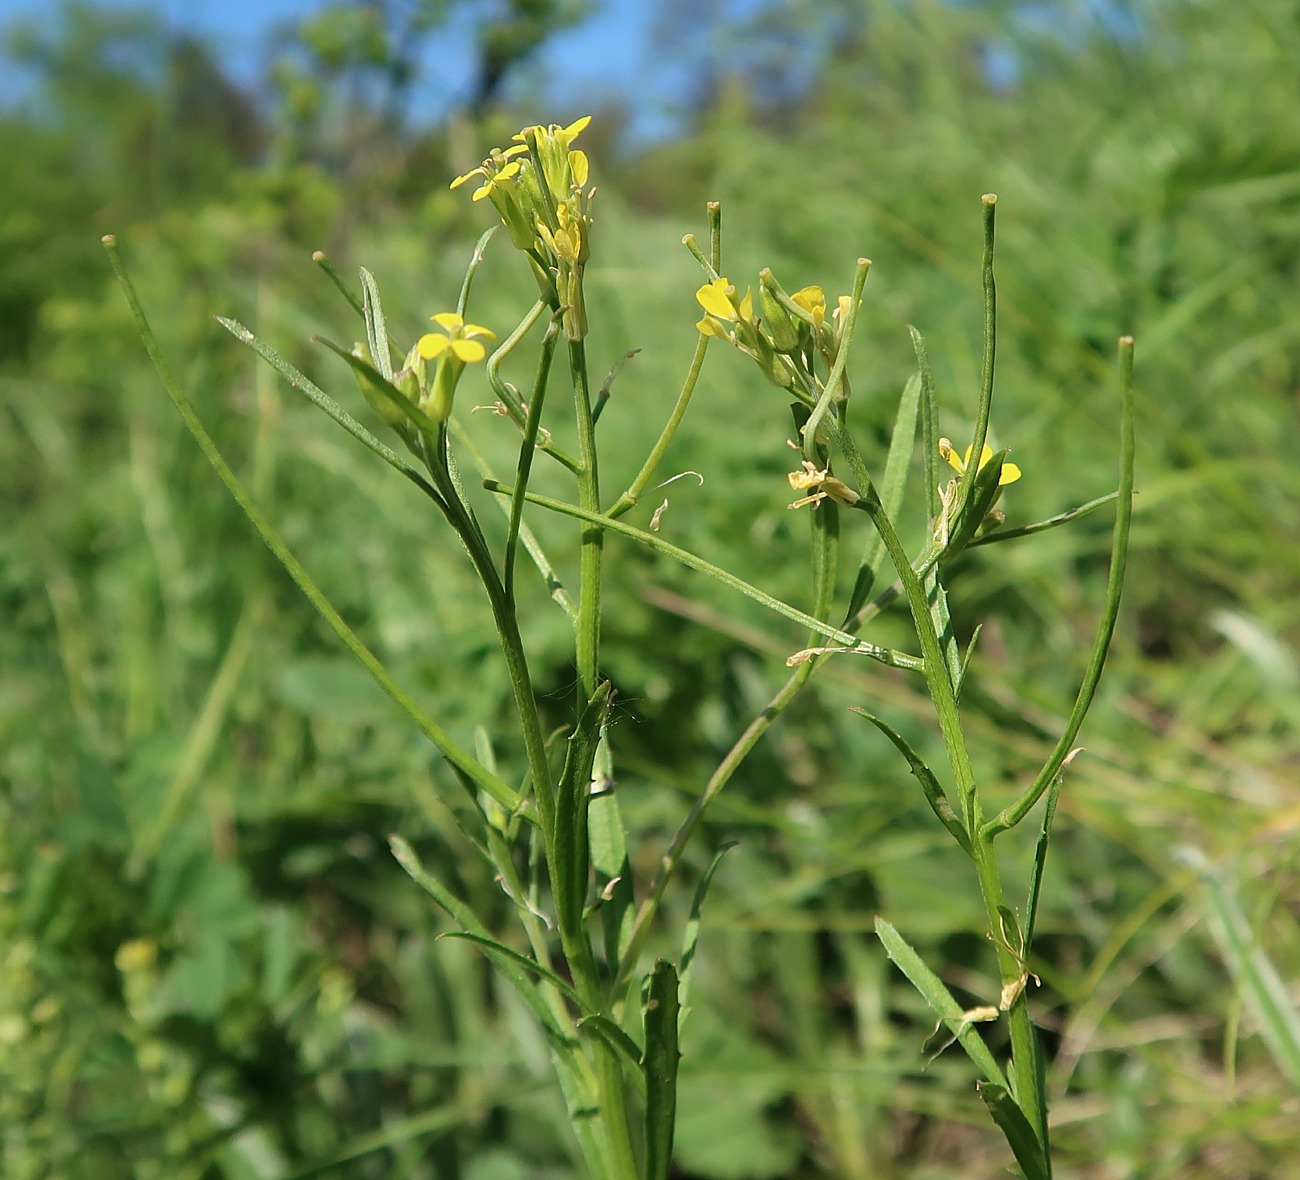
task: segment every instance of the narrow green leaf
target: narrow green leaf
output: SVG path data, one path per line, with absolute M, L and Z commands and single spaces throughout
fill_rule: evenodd
M 939 978 L 926 966 L 917 953 L 899 934 L 896 929 L 882 918 L 876 917 L 875 928 L 888 956 L 916 988 L 988 1080 L 1009 1091 L 1009 1083 L 979 1034 L 965 1017 L 963 1010 Z
M 415 883 L 427 892 L 434 900 L 462 929 L 451 934 L 471 940 L 482 946 L 494 964 L 510 982 L 537 1018 L 555 1047 L 571 1053 L 576 1048 L 574 1038 L 557 1023 L 556 1015 L 539 990 L 531 976 L 539 975 L 562 989 L 572 990 L 569 986 L 539 965 L 493 939 L 472 910 L 457 898 L 435 877 L 425 870 L 413 848 L 401 837 L 392 834 L 388 839 L 394 857 Z
M 644 1067 L 646 1083 L 645 1124 L 645 1180 L 667 1180 L 671 1164 L 675 1121 L 677 1076 L 680 1057 L 678 1041 L 679 1000 L 677 975 L 671 963 L 659 959 L 650 975 L 644 1014 L 646 1044 Z
M 992 533 L 977 537 L 970 542 L 969 549 L 1032 535 L 1053 529 L 1089 514 L 1117 499 L 1120 493 L 1114 492 L 1087 502 L 1081 505 L 1041 521 L 1032 524 L 1010 528 L 1002 528 Z
M 359 375 L 368 377 L 377 391 L 386 398 L 429 439 L 436 444 L 439 434 L 438 424 L 426 414 L 398 389 L 373 366 L 335 342 L 317 335 L 313 340 L 332 351 L 342 359 Z
M 689 990 L 701 926 L 701 915 L 704 901 L 714 876 L 726 853 L 738 845 L 738 841 L 725 841 L 714 853 L 696 887 L 684 931 L 681 957 L 679 997 L 683 1019 L 687 1012 Z
M 860 707 L 850 706 L 851 711 L 864 717 L 879 729 L 895 746 L 908 762 L 911 772 L 917 779 L 929 804 L 936 816 L 950 832 L 963 850 L 969 855 L 971 847 L 968 835 L 941 785 L 932 771 L 905 739 L 884 720 Z
M 363 295 L 363 307 L 370 353 L 379 372 L 386 381 L 391 381 L 393 376 L 388 333 L 377 284 L 372 274 L 364 266 L 359 269 Z
M 626 1067 L 625 1073 L 630 1078 L 644 1101 L 646 1091 L 646 1081 L 643 1069 L 644 1052 L 627 1033 L 609 1018 L 602 1015 L 589 1015 L 580 1019 L 577 1026 L 580 1033 L 598 1038 L 616 1052 Z
M 940 481 L 940 459 L 938 449 L 938 410 L 933 377 L 924 338 L 914 326 L 908 325 L 917 361 L 921 384 L 921 394 L 919 414 L 922 427 L 922 443 L 928 514 L 928 519 L 934 522 L 940 511 L 940 504 L 938 492 Z
M 440 937 L 465 940 L 474 943 L 490 953 L 494 959 L 505 959 L 529 974 L 544 980 L 552 985 L 573 1004 L 585 1018 L 597 1015 L 586 1005 L 573 987 L 556 973 L 533 958 L 505 944 L 485 933 L 466 930 L 444 932 Z
M 1300 1088 L 1300 1014 L 1284 978 L 1259 943 L 1258 936 L 1240 905 L 1236 890 L 1223 873 L 1215 868 L 1198 849 L 1186 849 L 1180 857 L 1197 871 L 1207 904 L 1210 930 L 1242 992 L 1246 1006 L 1258 1027 L 1260 1035 L 1279 1069 L 1295 1087 Z
M 414 465 L 380 441 L 365 427 L 344 410 L 299 370 L 239 322 L 222 316 L 216 316 L 219 323 L 276 369 L 288 382 L 355 438 L 417 485 L 432 498 L 439 499 L 438 493 Z M 320 341 L 346 357 L 352 355 L 335 344 Z M 372 368 L 368 371 L 378 377 L 377 371 Z
M 1024 954 L 1028 955 L 1034 933 L 1052 824 L 1063 780 L 1063 774 L 1058 774 L 1049 788 L 1041 827 L 1036 847 L 1026 907 Z
M 587 703 L 568 742 L 565 763 L 556 791 L 554 829 L 550 837 L 550 866 L 558 920 L 563 931 L 575 935 L 581 928 L 590 868 L 589 821 L 588 812 L 593 765 L 608 711 L 611 687 L 608 681 L 602 681 Z
M 1118 617 L 1126 569 L 1133 508 L 1136 441 L 1133 384 L 1134 340 L 1124 336 L 1119 342 L 1121 420 L 1120 427 L 1120 477 L 1105 599 L 1087 666 L 1063 733 L 1029 788 L 1013 803 L 983 825 L 982 833 L 988 840 L 1021 822 L 1066 764 L 1099 684 Z
M 1002 1132 L 1026 1180 L 1051 1180 L 1051 1169 L 1043 1148 L 1027 1119 L 1006 1088 L 1000 1085 L 983 1082 L 978 1085 L 978 1091 L 996 1124 Z
M 884 510 L 891 520 L 897 520 L 904 501 L 908 473 L 921 406 L 922 377 L 920 373 L 914 373 L 907 382 L 900 400 L 883 477 L 878 490 Z M 851 617 L 861 609 L 886 557 L 885 547 L 879 532 L 873 530 L 866 546 L 846 616 Z
M 942 584 L 939 566 L 936 562 L 927 572 L 922 582 L 931 618 L 940 647 L 946 672 L 955 698 L 959 695 L 962 670 L 962 654 L 953 631 L 946 591 Z
M 328 625 L 389 696 L 457 769 L 503 806 L 513 810 L 518 804 L 518 796 L 508 785 L 489 773 L 424 712 L 345 622 L 268 521 L 225 460 L 172 375 L 118 253 L 115 240 L 110 234 L 103 241 L 145 348 L 166 391 L 199 448 L 267 546 Z
M 962 657 L 955 689 L 955 694 L 959 700 L 961 691 L 966 679 L 975 650 L 976 644 L 983 628 L 983 622 L 975 626 L 965 652 Z
M 630 938 L 635 896 L 632 870 L 628 859 L 626 833 L 617 794 L 607 729 L 601 736 L 593 769 L 588 816 L 588 835 L 591 863 L 597 874 L 596 884 L 600 895 L 599 907 L 607 962 L 618 963 Z

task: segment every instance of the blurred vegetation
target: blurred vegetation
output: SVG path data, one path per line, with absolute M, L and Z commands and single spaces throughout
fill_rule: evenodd
M 584 5 L 423 3 L 324 8 L 281 45 L 261 94 L 235 84 L 209 50 L 136 13 L 68 6 L 56 28 L 14 30 L 8 52 L 35 79 L 32 97 L 0 115 L 0 501 L 0 785 L 0 1168 L 6 1177 L 423 1177 L 486 1180 L 575 1174 L 541 1042 L 472 946 L 450 940 L 383 843 L 397 831 L 483 912 L 509 910 L 459 833 L 449 775 L 337 646 L 253 537 L 164 404 L 100 256 L 98 235 L 117 232 L 169 355 L 219 441 L 347 618 L 462 741 L 484 720 L 509 759 L 508 688 L 461 554 L 401 487 L 262 369 L 209 318 L 233 313 L 355 408 L 352 377 L 305 341 L 351 321 L 308 253 L 372 268 L 405 335 L 450 303 L 481 212 L 445 186 L 520 124 L 557 118 L 528 62 Z M 911 361 L 907 322 L 925 331 L 937 370 L 945 434 L 961 439 L 978 376 L 979 194 L 999 193 L 999 404 L 993 427 L 1026 474 L 1004 501 L 1013 523 L 1042 518 L 1114 487 L 1114 337 L 1138 337 L 1139 511 L 1123 630 L 1061 803 L 1042 916 L 1034 1013 L 1048 1040 L 1060 1176 L 1209 1178 L 1288 1175 L 1300 1157 L 1300 1076 L 1259 1010 L 1260 979 L 1299 977 L 1300 668 L 1294 600 L 1300 568 L 1300 124 L 1294 116 L 1300 16 L 1296 1 L 1116 3 L 1090 22 L 1081 3 L 769 3 L 746 10 L 662 0 L 659 49 L 690 70 L 672 140 L 638 145 L 619 134 L 644 97 L 619 95 L 587 133 L 601 188 L 600 235 L 588 276 L 597 370 L 636 348 L 601 422 L 613 489 L 646 426 L 668 412 L 693 338 L 695 269 L 677 242 L 722 200 L 732 280 L 770 264 L 784 284 L 846 288 L 859 253 L 874 260 L 854 385 L 883 445 Z M 991 950 L 977 939 L 978 899 L 894 755 L 845 705 L 882 711 L 924 748 L 916 684 L 848 661 L 826 670 L 719 799 L 705 844 L 740 837 L 712 888 L 686 1034 L 677 1155 L 683 1178 L 999 1176 L 1007 1163 L 955 1054 L 918 1067 L 930 1020 L 869 935 L 876 911 L 893 920 L 970 1003 L 988 1003 Z M 768 697 L 798 636 L 654 556 L 611 542 L 607 668 L 620 693 L 620 792 L 647 869 L 712 764 Z M 1102 592 L 1108 521 L 1097 516 L 1030 546 L 965 557 L 954 613 L 987 624 L 965 706 L 986 781 L 1012 784 L 1060 730 Z M 733 356 L 716 356 L 669 464 L 707 479 L 671 490 L 664 535 L 798 602 L 785 480 L 787 416 Z M 480 72 L 457 114 L 427 127 L 409 106 L 420 55 L 458 16 L 473 18 Z M 484 268 L 472 318 L 502 328 L 521 311 L 503 253 Z M 561 617 L 532 585 L 531 641 L 563 652 Z M 504 464 L 510 427 L 485 414 L 465 421 L 489 461 Z M 557 653 L 544 690 L 566 692 L 573 673 Z M 566 534 L 537 521 L 560 555 Z

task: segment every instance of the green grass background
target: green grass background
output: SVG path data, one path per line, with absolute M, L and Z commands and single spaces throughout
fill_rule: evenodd
M 115 231 L 168 357 L 227 455 L 347 619 L 461 741 L 486 724 L 505 767 L 514 767 L 508 687 L 468 565 L 441 521 L 210 319 L 238 317 L 360 414 L 351 375 L 307 338 L 359 333 L 309 251 L 375 271 L 400 340 L 451 304 L 483 211 L 444 184 L 522 123 L 572 117 L 521 86 L 508 110 L 400 136 L 338 109 L 305 130 L 287 102 L 270 113 L 180 101 L 203 77 L 142 22 L 114 25 L 73 9 L 44 70 L 41 110 L 0 117 L 0 751 L 0 1171 L 7 1177 L 329 1177 L 505 1180 L 578 1174 L 540 1036 L 473 947 L 454 940 L 385 848 L 396 831 L 505 934 L 512 908 L 459 833 L 452 777 L 339 647 L 251 532 L 165 404 L 96 242 Z M 1003 500 L 1013 524 L 1043 518 L 1115 487 L 1117 335 L 1137 337 L 1139 492 L 1125 609 L 1102 690 L 1062 794 L 1039 928 L 1032 1011 L 1045 1036 L 1060 1176 L 1265 1178 L 1300 1171 L 1296 837 L 1300 824 L 1300 466 L 1300 134 L 1295 91 L 1300 15 L 1294 0 L 1140 4 L 1141 37 L 1082 23 L 1062 40 L 999 5 L 803 5 L 806 28 L 851 13 L 808 88 L 785 95 L 730 40 L 715 84 L 671 142 L 634 148 L 619 139 L 621 95 L 585 134 L 601 193 L 588 286 L 597 374 L 634 348 L 600 424 L 605 488 L 620 491 L 670 407 L 693 345 L 698 273 L 679 238 L 704 231 L 703 201 L 723 201 L 725 273 L 744 284 L 769 264 L 785 286 L 847 290 L 858 254 L 873 259 L 853 374 L 857 420 L 878 464 L 911 362 L 908 322 L 927 335 L 946 435 L 968 436 L 979 366 L 979 195 L 998 193 L 1001 328 L 994 432 L 1026 473 Z M 685 1038 L 677 1156 L 681 1177 L 996 1177 L 1008 1163 L 955 1049 L 926 1063 L 931 1019 L 870 934 L 877 912 L 898 926 L 966 1003 L 991 1003 L 995 977 L 974 882 L 891 749 L 846 706 L 866 705 L 938 755 L 916 679 L 844 659 L 822 671 L 721 796 L 690 863 L 738 838 L 710 893 Z M 618 690 L 619 786 L 642 882 L 710 769 L 780 681 L 798 630 L 650 553 L 611 538 L 605 665 Z M 1064 724 L 1103 591 L 1109 522 L 1102 512 L 1066 529 L 965 557 L 951 595 L 959 630 L 986 623 L 964 711 L 988 797 L 1008 801 Z M 672 487 L 662 534 L 801 606 L 808 602 L 802 520 L 787 511 L 787 407 L 738 356 L 716 348 L 665 470 L 703 473 Z M 534 579 L 522 591 L 526 632 L 559 721 L 572 679 L 563 619 Z M 479 279 L 470 319 L 503 330 L 526 309 L 528 281 L 500 240 Z M 459 395 L 463 421 L 489 461 L 507 472 L 513 428 L 466 408 L 489 397 L 470 375 Z M 981 62 L 999 45 L 1019 53 L 1018 80 L 993 86 Z M 562 573 L 577 569 L 570 530 L 537 517 Z M 656 950 L 673 952 L 690 897 L 672 892 Z M 123 40 L 170 65 L 147 71 L 109 51 Z M 888 617 L 871 637 L 905 643 L 905 620 Z

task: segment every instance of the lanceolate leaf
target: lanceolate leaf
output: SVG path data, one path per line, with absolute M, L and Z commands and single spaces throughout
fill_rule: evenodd
M 679 1060 L 678 1035 L 679 998 L 677 974 L 671 963 L 659 959 L 650 975 L 644 1015 L 646 1045 L 644 1066 L 646 1083 L 645 1148 L 646 1156 L 645 1180 L 666 1180 L 671 1163 L 676 1105 L 676 1089 Z
M 937 817 L 952 834 L 964 851 L 970 852 L 969 838 L 961 821 L 956 814 L 941 785 L 931 770 L 905 739 L 884 720 L 860 707 L 851 706 L 850 710 L 864 717 L 879 729 L 895 746 L 907 761 L 913 774 L 917 779 L 929 804 Z
M 1049 1161 L 1030 1124 L 1008 1091 L 1002 1086 L 985 1082 L 979 1085 L 978 1091 L 990 1114 L 1008 1142 L 1026 1180 L 1050 1180 L 1051 1172 Z
M 878 916 L 875 921 L 875 929 L 888 955 L 921 994 L 938 1017 L 944 1022 L 987 1080 L 1009 1092 L 1009 1083 L 990 1051 L 956 1000 L 941 981 L 891 924 Z

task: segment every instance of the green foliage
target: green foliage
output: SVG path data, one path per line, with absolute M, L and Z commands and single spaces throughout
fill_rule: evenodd
M 119 231 L 163 346 L 216 441 L 344 619 L 463 746 L 478 751 L 477 724 L 510 775 L 510 688 L 452 532 L 210 321 L 215 310 L 244 322 L 361 419 L 368 409 L 338 360 L 299 342 L 318 331 L 351 342 L 347 309 L 306 260 L 315 246 L 380 273 L 394 330 L 410 341 L 453 286 L 477 229 L 441 185 L 479 155 L 438 136 L 399 138 L 361 181 L 342 174 L 354 148 L 294 150 L 247 168 L 291 119 L 242 131 L 171 96 L 205 92 L 193 58 L 115 69 L 102 32 L 41 57 L 42 107 L 1 118 L 0 223 L 0 491 L 11 526 L 0 535 L 0 780 L 4 785 L 0 921 L 3 1171 L 12 1176 L 574 1176 L 579 1166 L 531 1019 L 476 946 L 452 938 L 387 850 L 391 832 L 505 938 L 515 908 L 464 833 L 464 788 L 355 667 L 256 542 L 156 391 L 99 255 L 98 234 Z M 1206 1177 L 1285 1173 L 1296 1147 L 1290 1015 L 1279 1006 L 1297 966 L 1292 847 L 1297 736 L 1294 373 L 1297 136 L 1293 76 L 1300 45 L 1287 2 L 1144 5 L 1139 37 L 1087 29 L 1063 43 L 989 5 L 795 5 L 806 29 L 840 24 L 811 86 L 714 88 L 677 140 L 606 163 L 588 301 L 610 334 L 592 346 L 595 383 L 630 351 L 599 421 L 610 489 L 634 478 L 645 432 L 668 413 L 694 344 L 694 263 L 676 244 L 709 197 L 723 200 L 731 278 L 749 285 L 768 262 L 788 286 L 849 287 L 846 252 L 871 255 L 853 406 L 879 470 L 915 357 L 904 323 L 924 329 L 948 436 L 968 439 L 979 367 L 977 196 L 1000 194 L 997 437 L 1026 473 L 1000 504 L 1016 527 L 1113 490 L 1112 339 L 1137 335 L 1140 459 L 1133 565 L 1113 661 L 1063 788 L 1038 911 L 1029 1005 L 1041 1030 L 1060 1173 Z M 906 674 L 836 656 L 811 682 L 718 796 L 683 869 L 699 879 L 726 838 L 742 841 L 713 874 L 682 1032 L 676 1162 L 692 1176 L 996 1175 L 1008 1164 L 957 1046 L 919 1068 L 934 1016 L 873 942 L 877 911 L 901 929 L 963 1009 L 997 1001 L 996 973 L 964 862 L 888 740 L 846 709 L 864 705 L 933 767 L 939 748 L 915 713 L 924 703 Z M 623 822 L 660 848 L 718 760 L 774 691 L 800 632 L 652 550 L 609 537 L 602 664 L 621 691 L 612 706 Z M 1109 508 L 1025 545 L 971 546 L 956 562 L 951 628 L 961 651 L 984 619 L 961 697 L 982 780 L 1009 805 L 1059 736 L 1104 585 Z M 647 495 L 627 521 L 641 530 L 666 495 L 660 537 L 807 611 L 806 568 L 791 563 L 784 421 L 742 357 L 720 354 L 662 468 L 704 474 Z M 519 605 L 548 725 L 567 715 L 574 676 L 565 618 L 521 559 Z M 508 420 L 478 413 L 464 425 L 505 484 L 513 480 L 518 433 Z M 472 318 L 499 327 L 514 309 L 506 278 L 483 269 Z M 579 568 L 565 527 L 528 511 L 566 582 Z M 992 88 L 979 64 L 990 47 L 1016 55 L 1017 78 Z M 693 916 L 690 888 L 664 897 L 661 931 L 681 931 Z M 905 647 L 901 617 L 885 615 L 870 637 Z M 649 952 L 677 957 L 681 938 L 655 934 Z M 493 400 L 467 377 L 457 406 Z M 1174 855 L 1180 844 L 1203 850 L 1214 872 Z M 502 377 L 527 390 L 532 373 L 508 364 Z M 540 455 L 535 487 L 560 494 Z M 656 867 L 631 848 L 639 880 Z

